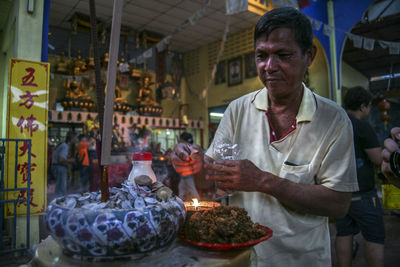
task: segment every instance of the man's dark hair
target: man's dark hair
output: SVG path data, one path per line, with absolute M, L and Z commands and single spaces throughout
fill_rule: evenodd
M 287 28 L 292 30 L 295 36 L 296 41 L 300 47 L 303 55 L 304 55 L 308 48 L 312 47 L 313 36 L 313 32 L 311 23 L 307 16 L 302 13 L 294 8 L 290 7 L 279 7 L 268 12 L 261 17 L 257 23 L 255 27 L 254 36 L 254 45 L 261 36 L 268 37 L 273 30 L 280 28 Z
M 372 94 L 367 90 L 360 86 L 356 86 L 351 88 L 347 90 L 346 94 L 345 94 L 343 102 L 344 102 L 344 107 L 346 110 L 350 110 L 355 111 L 359 109 L 363 103 L 366 107 L 367 106 L 369 105 L 372 99 Z
M 66 136 L 66 143 L 72 142 L 71 141 L 72 139 L 76 137 L 77 134 L 75 132 L 69 131 Z
M 181 139 L 184 140 L 190 144 L 193 144 L 193 138 L 192 134 L 185 132 L 183 132 L 180 136 Z

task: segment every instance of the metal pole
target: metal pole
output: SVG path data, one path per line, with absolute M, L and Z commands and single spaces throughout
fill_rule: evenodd
M 112 131 L 112 119 L 114 110 L 113 109 L 115 90 L 116 76 L 120 34 L 121 22 L 122 16 L 123 0 L 114 0 L 111 32 L 109 54 L 109 61 L 107 71 L 107 77 L 105 103 L 104 118 L 102 134 L 101 157 L 101 166 L 103 166 L 102 193 L 102 201 L 107 201 L 109 196 L 108 187 L 107 167 L 110 163 Z
M 27 244 L 26 246 L 28 250 L 30 247 L 30 208 L 31 190 L 31 147 L 31 140 L 28 140 L 28 175 L 27 194 Z
M 106 93 L 105 102 L 104 119 L 102 135 L 101 166 L 109 165 L 110 161 L 111 148 L 112 130 L 112 125 L 113 109 L 115 89 L 116 78 L 117 64 L 119 44 L 122 13 L 123 4 L 123 0 L 114 0 L 112 23 L 110 43 L 109 54 L 109 62 L 107 72 L 107 76 Z

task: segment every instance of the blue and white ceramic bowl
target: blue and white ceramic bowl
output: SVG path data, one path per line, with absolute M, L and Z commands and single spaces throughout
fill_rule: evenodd
M 168 201 L 148 201 L 144 207 L 137 208 L 135 207 L 123 209 L 103 207 L 104 203 L 99 203 L 102 208 L 96 209 L 95 203 L 90 203 L 90 205 L 83 205 L 79 204 L 69 208 L 67 203 L 75 202 L 70 200 L 71 198 L 82 199 L 84 195 L 75 194 L 55 199 L 49 204 L 44 217 L 48 228 L 53 238 L 64 248 L 67 253 L 74 255 L 90 257 L 98 257 L 121 256 L 134 253 L 150 251 L 167 245 L 175 238 L 184 221 L 186 210 L 183 201 L 175 196 L 171 196 Z M 112 191 L 117 192 L 124 189 L 116 189 Z M 115 199 L 121 199 L 120 193 Z M 146 197 L 152 197 L 150 192 Z M 99 198 L 94 195 L 90 198 Z M 86 194 L 96 194 L 94 193 L 84 193 Z M 130 198 L 130 202 L 135 201 Z

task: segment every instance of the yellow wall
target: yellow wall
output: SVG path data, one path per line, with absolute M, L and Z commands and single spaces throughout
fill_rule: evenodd
M 244 79 L 242 84 L 237 85 L 229 87 L 228 88 L 227 83 L 215 85 L 212 85 L 209 90 L 208 101 L 208 107 L 214 107 L 218 106 L 227 105 L 233 100 L 239 97 L 264 87 L 262 83 L 258 77 L 253 77 L 255 78 Z
M 346 63 L 342 61 L 341 64 L 342 67 L 341 72 L 341 86 L 344 87 L 350 88 L 351 87 L 357 86 L 361 86 L 368 90 L 369 86 L 369 83 L 368 78 L 363 75 L 359 72 L 350 66 Z
M 7 119 L 7 91 L 9 58 L 17 58 L 36 61 L 41 61 L 42 30 L 44 0 L 36 0 L 33 14 L 28 14 L 26 10 L 27 0 L 15 0 L 11 9 L 6 26 L 4 27 L 0 45 L 1 49 L 0 58 L 0 84 L 1 88 L 0 101 L 0 113 L 2 114 L 0 118 L 0 136 L 5 138 Z M 26 217 L 18 217 L 17 222 L 17 235 L 16 246 L 20 247 L 22 243 L 26 245 Z M 32 216 L 30 220 L 30 244 L 32 245 L 39 242 L 39 216 Z M 12 222 L 8 220 L 8 227 Z
M 312 64 L 309 69 L 310 79 L 310 87 L 314 92 L 323 97 L 330 98 L 329 72 L 327 57 L 325 52 L 321 44 L 318 39 L 314 38 L 314 43 L 317 47 L 317 51 L 316 56 Z
M 199 63 L 199 72 L 195 74 L 185 77 L 185 81 L 181 89 L 181 99 L 183 104 L 189 104 L 188 113 L 188 118 L 198 120 L 202 119 L 204 123 L 204 135 L 205 147 L 209 146 L 208 145 L 208 129 L 207 98 L 201 98 L 200 95 L 202 91 L 207 85 L 207 76 L 208 74 L 206 70 L 208 70 L 207 51 L 206 46 L 196 49 L 196 53 L 198 53 Z

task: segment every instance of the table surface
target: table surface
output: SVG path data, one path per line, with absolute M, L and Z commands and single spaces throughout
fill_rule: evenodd
M 63 253 L 62 249 L 52 237 L 50 235 L 37 246 L 34 252 L 34 256 L 29 265 L 33 267 L 38 266 L 56 266 L 60 267 L 79 266 L 85 266 L 89 267 L 94 266 L 98 267 L 109 266 L 112 262 L 112 267 L 133 266 L 145 267 L 152 266 L 241 266 L 250 266 L 254 265 L 255 253 L 253 248 L 249 248 L 241 250 L 227 251 L 210 251 L 187 244 L 181 241 L 177 238 L 169 246 L 147 253 L 140 253 L 129 255 L 129 258 L 120 259 L 84 260 L 68 256 Z

